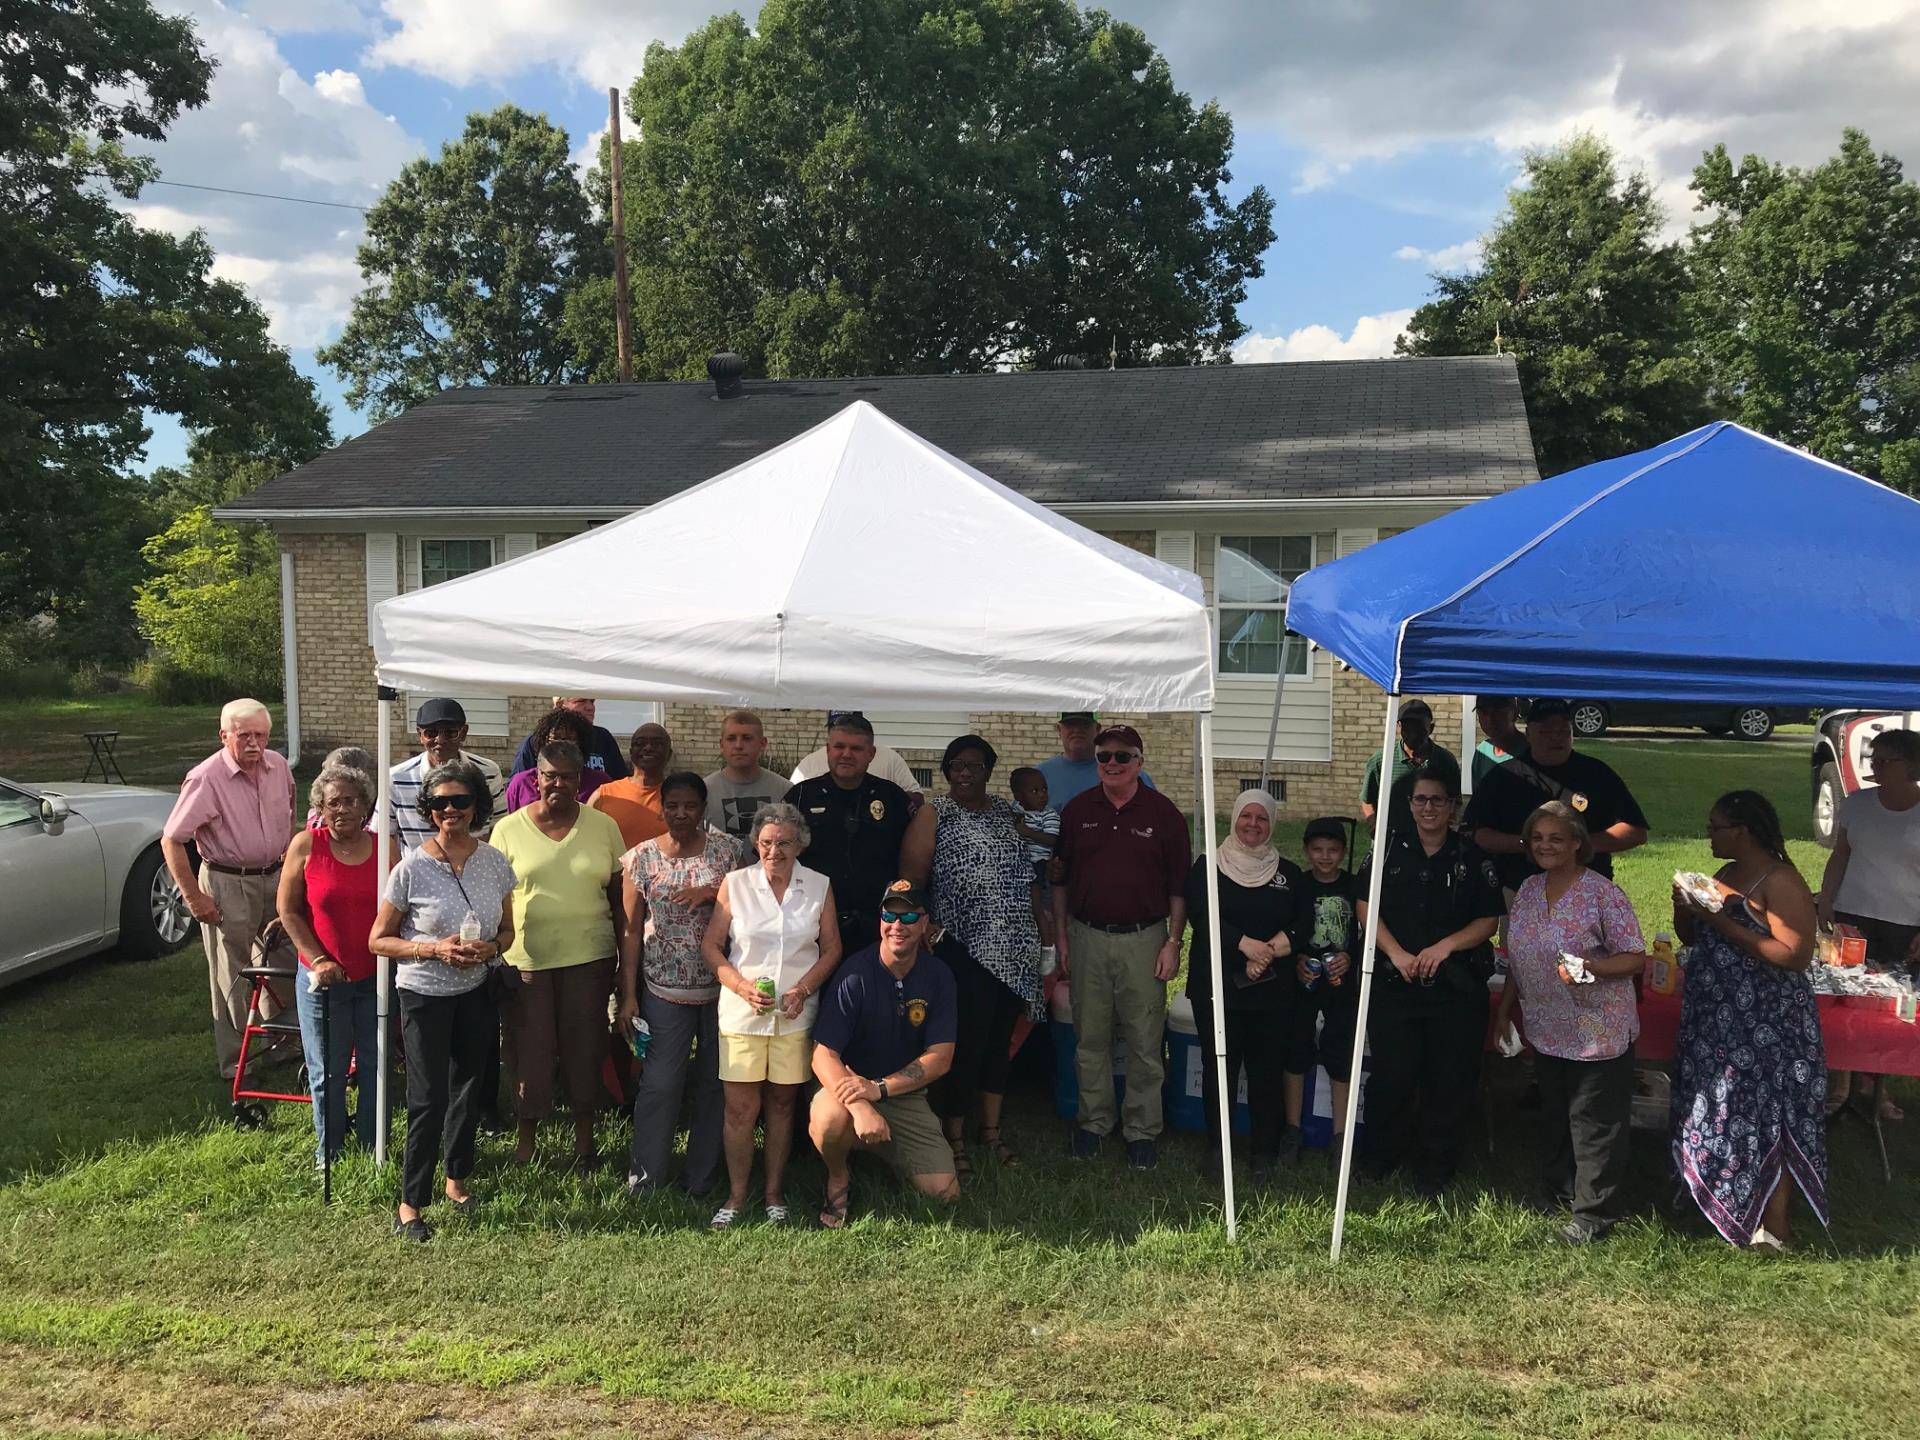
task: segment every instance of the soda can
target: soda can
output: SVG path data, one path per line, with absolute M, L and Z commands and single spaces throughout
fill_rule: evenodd
M 776 999 L 776 986 L 774 980 L 769 977 L 762 977 L 755 981 L 755 987 L 759 994 L 764 997 L 767 1001 L 772 1002 Z
M 1326 958 L 1317 954 L 1305 956 L 1303 964 L 1307 977 L 1304 988 L 1313 989 L 1326 972 L 1327 964 Z
M 651 1034 L 649 1025 L 643 1018 L 636 1016 L 632 1022 L 632 1033 L 629 1043 L 635 1057 L 641 1059 L 646 1057 L 650 1043 Z

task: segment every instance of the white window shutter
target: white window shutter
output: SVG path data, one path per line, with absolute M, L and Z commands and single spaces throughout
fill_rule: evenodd
M 511 532 L 504 535 L 503 554 L 503 561 L 512 561 L 534 552 L 538 545 L 538 536 L 532 532 Z
M 1184 570 L 1193 571 L 1196 567 L 1195 532 L 1188 530 L 1157 530 L 1155 557 L 1168 564 Z
M 1344 558 L 1378 541 L 1378 528 L 1340 528 L 1337 533 L 1337 550 L 1338 558 Z
M 368 631 L 371 644 L 374 607 L 399 593 L 398 561 L 399 557 L 397 536 L 390 532 L 367 532 L 365 536 L 365 569 Z

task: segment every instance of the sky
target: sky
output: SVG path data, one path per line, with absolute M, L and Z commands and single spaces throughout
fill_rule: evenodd
M 1690 170 L 1713 143 L 1787 164 L 1812 165 L 1836 151 L 1844 125 L 1862 127 L 1880 150 L 1920 163 L 1920 0 L 1613 0 L 1603 5 L 1509 0 L 1105 0 L 1108 12 L 1139 25 L 1168 59 L 1177 85 L 1198 100 L 1218 98 L 1235 121 L 1234 194 L 1263 184 L 1275 198 L 1275 241 L 1240 313 L 1251 330 L 1235 350 L 1244 362 L 1360 358 L 1387 354 L 1436 272 L 1471 268 L 1528 151 L 1584 130 L 1599 135 L 1654 182 L 1676 235 L 1688 223 Z M 270 314 L 273 334 L 320 387 L 342 439 L 367 427 L 313 351 L 339 335 L 358 287 L 359 212 L 403 166 L 457 136 L 467 114 L 511 101 L 566 127 L 584 164 L 607 125 L 607 87 L 629 85 L 654 40 L 676 43 L 722 7 L 707 0 L 155 0 L 160 9 L 190 15 L 218 66 L 207 105 L 182 117 L 154 152 L 162 180 L 332 202 L 300 205 L 155 184 L 128 206 L 146 225 L 207 231 L 222 275 L 245 284 Z M 179 428 L 156 416 L 147 464 L 176 464 L 185 454 Z M 752 20 L 759 3 L 734 6 Z

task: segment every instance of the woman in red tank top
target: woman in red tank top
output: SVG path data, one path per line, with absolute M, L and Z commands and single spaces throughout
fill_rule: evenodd
M 300 957 L 296 994 L 316 1130 L 316 1165 L 343 1148 L 346 1130 L 346 1091 L 350 1056 L 359 1055 L 364 1072 L 370 1076 L 378 1040 L 376 962 L 368 944 L 379 901 L 375 837 L 366 827 L 374 805 L 375 779 L 363 770 L 335 764 L 324 766 L 311 789 L 310 802 L 323 823 L 319 829 L 304 829 L 289 843 L 278 890 L 278 914 Z M 376 1114 L 371 1083 L 363 1089 L 353 1122 L 356 1137 L 365 1149 L 374 1145 Z M 323 1002 L 328 1012 L 323 1045 Z

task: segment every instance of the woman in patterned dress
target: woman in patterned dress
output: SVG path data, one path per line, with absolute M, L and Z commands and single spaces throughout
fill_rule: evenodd
M 978 1107 L 981 1141 L 1004 1167 L 1017 1167 L 1020 1158 L 1001 1138 L 1001 1116 L 1015 1027 L 1022 1016 L 1037 1021 L 1045 1017 L 1038 966 L 1041 947 L 1035 874 L 1011 804 L 987 791 L 998 754 L 979 735 L 967 735 L 950 742 L 941 761 L 949 792 L 922 807 L 902 842 L 901 873 L 922 885 L 931 877 L 932 914 L 945 933 L 933 949 L 954 973 L 960 1023 L 952 1067 L 933 1097 L 961 1177 L 973 1172 L 965 1141 L 965 1126 Z
M 1779 1250 L 1788 1244 L 1789 1175 L 1822 1225 L 1828 1225 L 1824 1100 L 1825 1062 L 1817 1005 L 1806 974 L 1815 942 L 1815 904 L 1809 888 L 1787 856 L 1779 819 L 1770 801 L 1756 792 L 1742 789 L 1720 797 L 1707 822 L 1714 856 L 1726 862 L 1716 874 L 1727 898 L 1721 910 L 1711 912 L 1675 887 L 1676 934 L 1692 947 L 1686 971 L 1672 1095 L 1673 1156 L 1678 1178 L 1729 1244 Z
M 1520 832 L 1527 856 L 1542 870 L 1521 884 L 1510 912 L 1509 981 L 1502 993 L 1499 1018 L 1504 1025 L 1518 1001 L 1527 1042 L 1534 1048 L 1543 1110 L 1543 1175 L 1549 1195 L 1572 1214 L 1557 1238 L 1574 1246 L 1604 1237 L 1619 1220 L 1628 1166 L 1634 1071 L 1633 1046 L 1640 1030 L 1632 978 L 1645 968 L 1644 940 L 1629 899 L 1613 881 L 1587 868 L 1593 852 L 1590 834 L 1578 814 L 1565 802 L 1551 801 L 1534 810 Z M 1562 974 L 1562 956 L 1578 955 L 1594 979 L 1576 984 Z
M 721 880 L 747 860 L 741 843 L 706 823 L 707 785 L 696 773 L 679 771 L 662 780 L 661 801 L 667 832 L 629 849 L 621 858 L 626 921 L 620 953 L 618 1032 L 631 1042 L 636 1020 L 644 1020 L 651 1034 L 636 1098 L 628 1193 L 639 1196 L 664 1184 L 690 1067 L 694 1094 L 682 1184 L 695 1197 L 707 1195 L 716 1181 L 722 1156 L 723 1092 L 718 1069 L 718 981 L 702 959 L 701 946 Z

